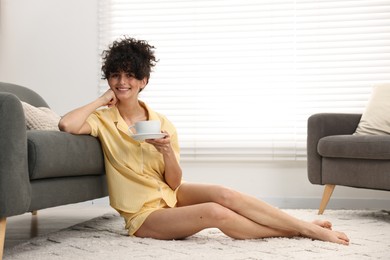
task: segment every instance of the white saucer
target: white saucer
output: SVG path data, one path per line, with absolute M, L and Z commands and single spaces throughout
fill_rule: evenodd
M 144 141 L 146 139 L 159 139 L 165 137 L 166 134 L 164 133 L 146 133 L 144 134 L 136 134 L 132 135 L 132 138 L 137 141 Z

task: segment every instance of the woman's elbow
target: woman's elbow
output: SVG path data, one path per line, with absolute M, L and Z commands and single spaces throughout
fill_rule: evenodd
M 60 131 L 62 131 L 67 132 L 68 128 L 66 123 L 61 119 L 58 124 L 58 127 Z
M 73 129 L 69 123 L 65 120 L 61 119 L 58 124 L 58 126 L 59 130 L 65 132 L 75 134 L 77 134 L 77 130 L 76 132 L 75 129 Z
M 180 174 L 180 178 L 176 178 L 173 180 L 172 180 L 168 183 L 169 187 L 173 190 L 175 190 L 181 185 L 182 181 L 181 175 Z

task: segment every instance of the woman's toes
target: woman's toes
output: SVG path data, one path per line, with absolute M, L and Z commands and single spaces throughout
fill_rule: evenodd
M 314 220 L 313 223 L 324 228 L 329 229 L 331 230 L 332 228 L 332 223 L 326 220 Z

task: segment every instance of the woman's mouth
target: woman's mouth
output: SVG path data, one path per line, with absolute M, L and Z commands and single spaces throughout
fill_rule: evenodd
M 115 88 L 119 91 L 122 92 L 127 91 L 132 89 L 130 88 L 121 87 L 119 88 Z

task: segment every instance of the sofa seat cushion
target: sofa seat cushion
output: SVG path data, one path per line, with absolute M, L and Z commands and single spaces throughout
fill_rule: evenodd
M 68 133 L 57 131 L 27 130 L 28 150 L 28 159 L 29 175 L 31 180 L 60 177 L 94 175 L 99 175 L 104 174 L 104 160 L 100 144 L 97 138 L 87 135 L 73 135 Z
M 364 135 L 360 136 L 354 135 L 335 135 L 333 136 L 328 136 L 320 139 L 318 145 L 318 152 L 321 156 L 326 157 L 344 158 L 365 159 L 390 160 L 390 135 Z

